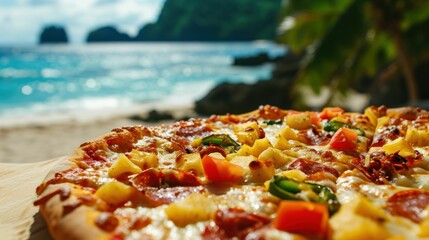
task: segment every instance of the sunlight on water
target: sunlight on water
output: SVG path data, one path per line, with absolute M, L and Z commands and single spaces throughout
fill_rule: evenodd
M 53 46 L 0 48 L 0 116 L 19 114 L 50 114 L 83 109 L 111 109 L 127 107 L 134 104 L 163 101 L 178 102 L 192 102 L 203 96 L 215 85 L 223 81 L 249 83 L 269 78 L 272 66 L 264 65 L 257 67 L 235 67 L 231 66 L 234 56 L 246 56 L 256 54 L 263 51 L 275 56 L 285 53 L 283 48 L 268 43 L 146 43 L 144 44 L 95 44 L 80 46 Z

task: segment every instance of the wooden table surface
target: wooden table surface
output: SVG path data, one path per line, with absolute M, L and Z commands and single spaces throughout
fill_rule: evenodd
M 0 163 L 0 231 L 2 240 L 32 239 L 31 240 L 51 239 L 49 233 L 43 220 L 38 212 L 38 207 L 33 206 L 33 202 L 36 198 L 35 189 L 43 180 L 59 159 L 53 159 L 48 161 L 26 164 L 18 164 Z

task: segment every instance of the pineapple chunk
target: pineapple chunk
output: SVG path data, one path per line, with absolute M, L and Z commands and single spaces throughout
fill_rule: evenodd
M 311 128 L 312 123 L 311 120 L 311 115 L 310 117 L 309 113 L 303 112 L 301 113 L 296 113 L 290 114 L 286 116 L 286 124 L 292 128 L 294 129 L 301 130 L 307 129 Z
M 409 128 L 407 131 L 405 139 L 407 143 L 413 146 L 428 146 L 429 144 L 429 130 L 425 129 L 426 130 L 420 130 L 413 128 Z
M 389 124 L 390 118 L 387 116 L 383 116 L 385 117 L 382 117 L 377 120 L 376 129 L 376 130 L 380 129 L 380 128 L 385 126 Z
M 298 141 L 303 140 L 294 130 L 287 126 L 286 127 L 281 130 L 280 129 L 279 136 L 280 136 L 287 140 L 294 140 Z
M 248 179 L 249 182 L 261 183 L 270 179 L 274 176 L 275 170 L 273 163 L 266 161 L 257 160 L 255 161 L 251 161 L 248 166 L 250 170 L 250 175 Z
M 216 207 L 214 203 L 204 195 L 200 193 L 193 193 L 187 197 L 177 202 L 171 204 L 164 210 L 169 220 L 171 220 L 176 226 L 183 227 L 189 224 L 212 219 L 216 210 Z
M 269 147 L 273 147 L 268 139 L 269 138 L 262 138 L 264 139 L 259 139 L 255 141 L 253 146 L 252 147 L 252 155 L 256 157 L 257 157 L 265 150 Z
M 290 156 L 289 156 L 281 151 L 281 150 L 270 147 L 269 147 L 260 154 L 258 158 L 265 161 L 269 161 L 273 163 L 275 168 L 279 168 L 296 159 Z
M 252 155 L 252 147 L 248 146 L 250 145 L 245 144 L 244 143 L 238 151 L 237 151 L 236 155 L 239 156 L 245 156 Z
M 191 146 L 195 148 L 196 148 L 202 144 L 202 140 L 201 138 L 197 138 L 195 139 L 191 142 Z
M 114 180 L 114 181 L 107 183 L 103 185 L 96 191 L 95 195 L 110 204 L 118 205 L 119 204 L 127 202 L 132 196 L 134 192 L 134 190 L 132 187 L 125 184 L 121 182 Z
M 233 158 L 230 162 L 235 164 L 243 168 L 245 177 L 245 182 L 263 182 L 269 179 L 274 175 L 275 169 L 273 163 L 268 161 L 258 160 L 253 154 L 248 156 L 237 156 Z
M 150 168 L 154 168 L 158 167 L 158 158 L 156 154 L 154 153 L 143 152 L 133 149 L 130 153 L 129 157 L 130 157 L 131 162 L 138 166 L 139 167 L 144 170 Z
M 291 148 L 291 144 L 283 137 L 279 135 L 278 135 L 275 144 L 274 142 L 274 147 L 281 150 L 287 150 Z
M 198 152 L 182 155 L 177 163 L 177 167 L 185 171 L 189 172 L 193 172 L 197 174 L 197 176 L 204 176 L 204 171 L 202 163 L 200 154 Z
M 385 213 L 380 209 L 376 207 L 364 197 L 359 196 L 351 201 L 342 205 L 339 212 L 336 213 L 330 220 L 330 224 L 333 230 L 333 239 L 345 240 L 352 239 L 385 239 L 389 237 L 389 233 L 385 229 L 382 224 L 386 217 Z
M 259 127 L 257 122 L 248 122 L 246 123 L 234 125 L 234 131 L 237 137 L 238 142 L 252 146 L 255 140 L 260 138 L 259 137 Z
M 396 139 L 385 144 L 382 148 L 386 153 L 387 154 L 393 154 L 398 152 L 399 155 L 403 157 L 413 156 L 414 155 L 414 151 L 412 147 L 407 143 L 403 137 L 400 137 Z
M 300 182 L 302 182 L 306 180 L 307 176 L 305 173 L 300 170 L 296 169 L 292 169 L 294 170 L 289 170 L 281 172 L 280 175 L 297 181 Z
M 253 161 L 257 159 L 257 158 L 252 155 L 248 155 L 250 156 L 237 156 L 233 158 L 230 162 L 240 166 L 245 170 L 245 174 L 248 174 L 250 170 L 249 168 L 249 164 Z
M 374 109 L 370 107 L 369 107 L 365 109 L 364 114 L 364 115 L 368 117 L 370 123 L 374 126 L 378 125 L 377 124 L 377 121 L 378 117 Z
M 142 172 L 142 170 L 136 165 L 128 159 L 125 155 L 121 154 L 118 158 L 108 170 L 108 173 L 109 177 L 116 178 L 120 176 L 125 173 L 136 174 Z

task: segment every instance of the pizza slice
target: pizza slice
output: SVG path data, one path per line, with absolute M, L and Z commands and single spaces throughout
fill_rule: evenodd
M 367 152 L 363 152 L 360 157 L 353 160 L 356 169 L 346 172 L 337 180 L 339 200 L 346 205 L 340 213 L 332 219 L 336 237 L 346 239 L 354 232 L 366 225 L 367 237 L 401 235 L 407 238 L 428 237 L 427 225 L 429 220 L 427 213 L 429 202 L 428 154 L 429 112 L 415 108 L 406 108 L 388 109 L 384 107 L 371 107 L 366 109 L 365 113 L 375 127 L 374 138 Z M 341 226 L 346 222 L 356 226 L 346 230 Z
M 53 236 L 59 239 L 281 239 L 347 239 L 402 237 L 418 238 L 427 236 L 428 219 L 423 210 L 427 207 L 424 180 L 428 175 L 426 171 L 426 112 L 414 108 L 408 109 L 369 108 L 363 113 L 349 113 L 340 108 L 326 108 L 320 112 L 284 110 L 271 106 L 264 106 L 252 112 L 241 115 L 218 115 L 208 118 L 194 119 L 153 127 L 134 126 L 115 129 L 98 139 L 82 144 L 73 155 L 63 160 L 47 179 L 37 190 L 39 197 L 35 204 L 39 206 Z M 391 130 L 393 124 L 400 132 Z

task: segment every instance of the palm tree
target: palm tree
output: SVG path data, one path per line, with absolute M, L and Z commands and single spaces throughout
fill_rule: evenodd
M 333 0 L 325 1 L 303 0 L 289 0 L 283 8 L 278 41 L 287 45 L 290 50 L 296 53 L 306 53 L 295 80 L 292 92 L 297 100 L 296 107 L 304 107 L 302 88 L 309 87 L 318 95 L 325 88 L 329 89 L 329 95 L 321 105 L 333 104 L 339 96 L 345 96 L 350 88 L 362 84 L 363 79 L 368 78 L 373 79 L 372 83 L 385 83 L 394 76 L 400 74 L 404 76 L 406 80 L 409 100 L 413 102 L 419 99 L 416 82 L 413 71 L 415 65 L 429 58 L 429 27 L 429 1 L 425 0 Z

